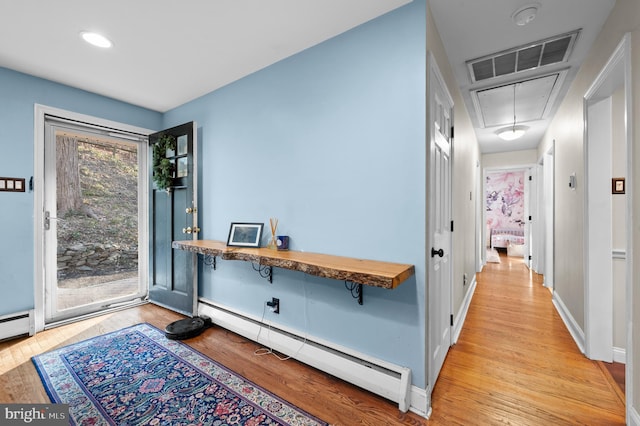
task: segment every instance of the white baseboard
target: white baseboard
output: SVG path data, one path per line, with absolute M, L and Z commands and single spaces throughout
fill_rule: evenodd
M 316 337 L 310 336 L 293 329 L 281 325 L 263 323 L 261 318 L 251 316 L 205 299 L 201 297 L 198 311 L 200 315 L 208 316 L 213 323 L 318 369 L 397 403 L 400 411 L 405 412 L 409 410 L 425 417 L 430 413 L 430 402 L 426 390 L 411 385 L 411 369 L 384 361 Z
M 635 408 L 636 407 L 627 407 L 627 417 L 628 425 L 631 426 L 640 426 L 640 415 Z
M 580 351 L 584 354 L 586 349 L 585 340 L 585 336 L 583 330 L 579 326 L 559 296 L 557 292 L 553 292 L 552 301 L 556 309 L 564 323 L 577 345 Z
M 477 283 L 476 279 L 476 275 L 474 275 L 469 288 L 466 294 L 461 307 L 454 319 L 454 323 L 452 333 L 452 344 L 456 344 L 468 312 L 471 301 L 475 292 L 476 287 Z
M 431 415 L 431 411 L 430 392 L 426 389 L 422 389 L 412 385 L 410 393 L 411 403 L 409 409 L 410 411 L 428 419 Z
M 626 350 L 623 348 L 614 347 L 613 350 L 613 361 L 619 363 L 626 364 Z
M 586 355 L 586 339 L 584 333 L 574 319 L 559 296 L 557 292 L 554 292 L 552 300 L 555 307 L 581 352 Z M 613 361 L 616 362 L 626 364 L 626 350 L 623 348 L 613 347 Z

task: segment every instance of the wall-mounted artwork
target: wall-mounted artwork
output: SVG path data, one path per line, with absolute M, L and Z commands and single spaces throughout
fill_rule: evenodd
M 525 174 L 523 169 L 518 171 L 504 171 L 488 172 L 486 175 L 486 213 L 487 227 L 490 229 L 516 229 L 524 226 L 524 186 Z

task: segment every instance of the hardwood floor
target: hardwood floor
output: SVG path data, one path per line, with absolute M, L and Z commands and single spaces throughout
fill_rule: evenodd
M 605 371 L 580 353 L 553 307 L 549 291 L 541 286 L 540 277 L 530 273 L 521 262 L 509 262 L 504 258 L 502 264 L 488 264 L 478 278 L 477 290 L 459 340 L 449 353 L 433 393 L 433 413 L 429 422 L 414 413 L 401 414 L 395 404 L 293 360 L 281 361 L 274 357 L 253 355 L 258 345 L 233 333 L 214 326 L 198 337 L 185 341 L 196 349 L 288 401 L 334 425 L 480 425 L 503 424 L 531 425 L 554 424 L 624 424 L 624 403 L 612 388 L 615 384 L 606 377 Z M 153 305 L 145 305 L 45 331 L 33 337 L 0 343 L 0 402 L 45 403 L 49 401 L 30 357 L 48 350 L 141 322 L 148 322 L 160 328 L 181 316 Z
M 293 360 L 282 361 L 271 355 L 258 356 L 253 353 L 262 346 L 233 333 L 214 326 L 198 337 L 184 341 L 197 350 L 293 404 L 334 425 L 427 425 L 426 420 L 414 413 L 401 414 L 396 404 Z M 31 338 L 25 338 L 0 343 L 0 403 L 50 403 L 30 358 L 34 355 L 65 345 L 142 322 L 147 322 L 163 329 L 168 323 L 183 317 L 154 305 L 149 304 L 41 332 Z
M 552 304 L 550 292 L 541 285 L 541 276 L 530 272 L 522 262 L 501 254 L 501 264 L 487 264 L 477 278 L 477 288 L 464 326 L 457 344 L 451 348 L 434 390 L 432 421 L 436 424 L 484 425 L 495 424 L 539 425 L 583 424 L 594 425 L 625 425 L 625 406 L 605 372 L 596 362 L 589 360 L 581 354 Z

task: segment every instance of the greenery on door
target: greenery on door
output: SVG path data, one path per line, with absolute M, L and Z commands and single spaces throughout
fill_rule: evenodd
M 158 190 L 164 190 L 172 187 L 175 165 L 167 156 L 174 156 L 176 148 L 176 139 L 173 135 L 162 134 L 153 145 L 153 179 Z

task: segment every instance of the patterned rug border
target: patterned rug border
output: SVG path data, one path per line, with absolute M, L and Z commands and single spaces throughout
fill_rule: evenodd
M 271 392 L 187 344 L 180 341 L 172 340 L 166 338 L 163 331 L 151 324 L 144 322 L 135 325 L 99 335 L 60 347 L 32 357 L 32 361 L 48 395 L 52 403 L 70 403 L 62 399 L 56 389 L 56 385 L 51 382 L 44 360 L 53 357 L 57 357 L 74 349 L 86 346 L 99 339 L 108 338 L 133 331 L 143 335 L 172 356 L 180 360 L 215 382 L 220 384 L 234 394 L 262 411 L 279 424 L 284 421 L 286 425 L 327 425 L 329 424 Z M 240 392 L 228 384 L 218 380 L 213 373 L 216 369 L 223 371 L 235 378 L 241 383 L 246 383 L 252 386 L 257 394 L 261 393 L 279 402 L 288 413 L 286 418 L 280 417 L 261 406 L 250 396 Z M 74 371 L 65 366 L 67 372 L 73 379 L 76 385 L 80 387 L 95 409 L 99 411 L 102 417 L 111 422 L 111 418 L 89 392 Z M 203 370 L 204 364 L 199 366 L 194 363 L 198 358 L 210 364 L 210 371 Z M 300 422 L 300 416 L 305 417 L 312 422 Z M 73 409 L 70 405 L 71 414 L 73 418 Z

